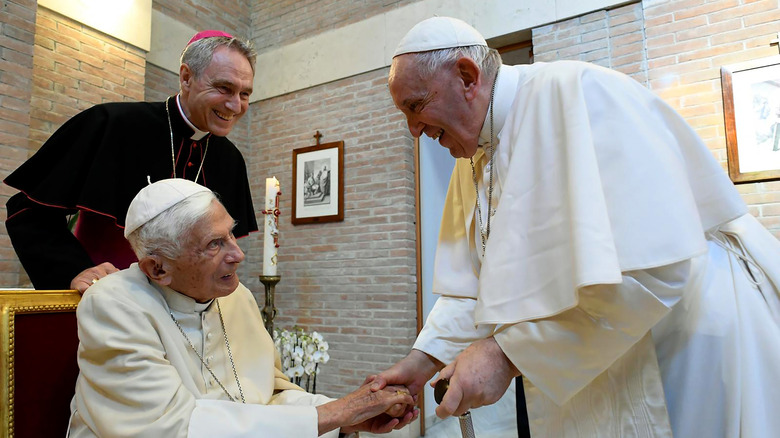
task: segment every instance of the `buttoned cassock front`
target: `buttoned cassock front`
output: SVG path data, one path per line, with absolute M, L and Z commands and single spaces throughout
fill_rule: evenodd
M 318 432 L 316 406 L 331 401 L 327 397 L 306 393 L 284 377 L 273 342 L 264 327 L 255 301 L 250 291 L 241 285 L 230 295 L 218 299 L 246 404 L 231 401 L 200 361 L 168 313 L 173 313 L 192 343 L 232 396 L 241 400 L 226 348 L 216 300 L 204 305 L 172 290 L 152 284 L 134 263 L 130 268 L 102 279 L 85 293 L 77 310 L 80 344 L 78 354 L 80 372 L 72 405 L 70 437 L 104 436 L 163 437 L 232 437 L 249 436 L 316 437 Z M 323 435 L 331 437 L 338 435 L 336 430 Z

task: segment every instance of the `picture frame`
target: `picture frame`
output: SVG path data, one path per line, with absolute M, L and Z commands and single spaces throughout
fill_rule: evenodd
M 721 77 L 729 177 L 735 184 L 767 181 L 780 179 L 780 56 L 774 56 L 721 67 Z
M 337 141 L 292 150 L 293 171 L 292 186 L 292 209 L 291 222 L 295 225 L 343 221 L 344 217 L 343 147 L 344 141 Z

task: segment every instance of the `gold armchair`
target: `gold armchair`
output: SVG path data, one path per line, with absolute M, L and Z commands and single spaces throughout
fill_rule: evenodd
M 0 437 L 61 437 L 65 435 L 70 415 L 69 404 L 74 392 L 78 369 L 76 358 L 78 339 L 75 311 L 81 295 L 75 291 L 0 290 L 0 396 L 0 413 L 3 419 Z

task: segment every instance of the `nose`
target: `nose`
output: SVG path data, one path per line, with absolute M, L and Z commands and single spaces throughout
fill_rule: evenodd
M 233 263 L 237 264 L 242 262 L 245 257 L 244 253 L 238 245 L 235 238 L 231 237 L 229 244 L 228 242 L 229 247 L 227 251 L 226 262 L 229 263 Z
M 425 124 L 414 120 L 410 117 L 407 117 L 407 123 L 411 134 L 415 139 L 421 136 L 425 127 Z
M 234 113 L 241 113 L 241 109 L 242 105 L 241 97 L 238 93 L 234 93 L 226 103 L 226 107 Z

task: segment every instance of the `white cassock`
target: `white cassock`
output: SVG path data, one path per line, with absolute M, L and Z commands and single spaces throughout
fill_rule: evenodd
M 231 295 L 203 304 L 173 290 L 150 283 L 136 263 L 129 268 L 106 277 L 88 289 L 82 298 L 77 311 L 80 344 L 78 354 L 80 371 L 71 408 L 70 437 L 242 437 L 257 436 L 280 437 L 316 437 L 318 431 L 316 406 L 333 400 L 323 396 L 306 393 L 287 379 L 280 370 L 280 361 L 272 340 L 263 325 L 261 316 L 251 292 L 241 284 Z M 190 340 L 223 385 L 239 402 L 231 401 L 197 356 L 172 319 L 172 312 Z M 230 347 L 246 404 L 242 404 L 225 343 L 222 325 L 216 303 L 218 301 L 223 315 Z M 338 429 L 322 436 L 336 437 Z
M 445 204 L 434 271 L 434 292 L 441 294 L 414 346 L 447 364 L 472 341 L 492 335 L 523 376 L 532 435 L 542 437 L 654 436 L 705 437 L 770 437 L 780 432 L 780 343 L 778 285 L 780 281 L 780 243 L 751 216 L 728 178 L 697 135 L 672 108 L 632 79 L 612 71 L 581 62 L 564 61 L 500 68 L 494 104 L 494 132 L 498 133 L 494 172 L 493 217 L 484 259 L 475 206 L 476 197 L 469 160 L 457 160 Z M 488 162 L 481 148 L 475 157 L 483 222 L 487 223 Z M 482 141 L 490 139 L 489 117 L 482 128 Z

